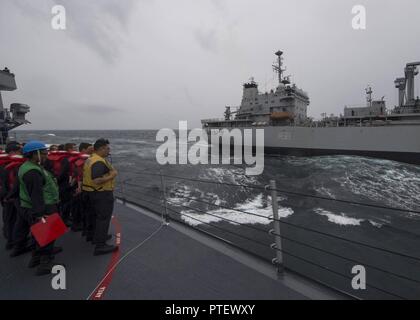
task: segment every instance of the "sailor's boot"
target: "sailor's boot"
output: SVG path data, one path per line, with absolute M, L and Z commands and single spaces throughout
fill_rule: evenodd
M 100 245 L 96 245 L 94 252 L 94 254 L 95 256 L 108 254 L 117 251 L 119 248 L 120 247 L 106 244 L 102 244 Z
M 33 250 L 31 259 L 28 264 L 28 268 L 33 268 L 39 265 L 40 265 L 40 260 L 41 256 L 35 251 L 34 252 Z
M 52 269 L 54 265 L 52 256 L 48 255 L 43 255 L 41 256 L 40 257 L 40 263 L 35 274 L 37 276 L 41 276 L 51 274 Z
M 11 253 L 10 252 L 10 257 L 16 257 L 28 253 L 26 252 L 30 252 L 32 249 L 30 247 L 24 246 L 15 246 Z

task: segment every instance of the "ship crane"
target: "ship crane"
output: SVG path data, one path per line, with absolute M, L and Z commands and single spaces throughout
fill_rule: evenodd
M 229 106 L 224 107 L 226 108 L 225 115 L 225 119 L 226 121 L 230 121 L 231 120 L 231 116 L 234 114 L 240 113 L 239 112 L 239 110 L 233 111 L 231 111 L 231 107 Z
M 416 67 L 420 65 L 420 62 L 413 62 L 407 64 L 405 70 L 405 75 L 407 90 L 407 99 L 406 104 L 410 105 L 414 105 L 415 103 L 415 98 L 414 87 L 415 89 L 414 80 L 415 76 L 419 73 Z
M 401 107 L 404 105 L 405 96 L 406 84 L 406 79 L 404 78 L 397 78 L 394 83 L 395 83 L 395 87 L 397 88 L 399 93 L 398 100 L 398 106 Z
M 398 78 L 394 81 L 395 85 L 398 90 L 399 94 L 398 99 L 398 106 L 401 107 L 408 105 L 412 106 L 416 104 L 415 96 L 414 92 L 415 86 L 415 80 L 414 82 L 415 77 L 419 72 L 417 69 L 418 66 L 420 66 L 420 62 L 407 63 L 405 70 L 405 77 Z

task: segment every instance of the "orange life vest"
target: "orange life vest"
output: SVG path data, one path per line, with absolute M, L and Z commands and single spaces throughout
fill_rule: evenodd
M 18 156 L 11 156 L 12 160 L 12 161 L 8 163 L 5 167 L 5 169 L 7 172 L 7 182 L 8 190 L 12 190 L 14 186 L 17 181 L 17 171 L 23 163 L 28 159 L 23 158 L 25 157 Z

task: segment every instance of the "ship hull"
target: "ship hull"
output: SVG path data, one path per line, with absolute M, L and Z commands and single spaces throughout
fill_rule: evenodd
M 413 164 L 420 165 L 420 153 L 402 152 L 371 151 L 358 150 L 330 149 L 317 149 L 297 148 L 265 147 L 265 154 L 270 155 L 285 155 L 306 157 L 317 156 L 340 155 L 346 155 L 367 157 L 392 160 L 407 163 Z
M 255 146 L 256 130 L 264 130 L 264 152 L 267 154 L 280 154 L 298 156 L 348 155 L 362 156 L 393 160 L 403 162 L 420 165 L 420 125 L 388 125 L 390 126 L 366 127 L 314 127 L 282 126 L 237 128 L 243 132 L 244 129 L 249 129 L 253 131 L 253 138 L 252 145 Z M 212 144 L 218 144 L 222 143 L 221 139 L 213 139 Z M 209 137 L 211 140 L 211 133 Z

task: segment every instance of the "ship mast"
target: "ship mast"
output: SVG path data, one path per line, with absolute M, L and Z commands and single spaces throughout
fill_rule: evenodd
M 286 71 L 286 69 L 283 69 L 283 56 L 282 58 L 283 52 L 279 50 L 275 54 L 278 58 L 277 65 L 273 65 L 273 68 L 276 73 L 278 73 L 278 76 L 279 84 L 282 84 L 283 82 L 283 78 L 282 76 L 284 71 Z

